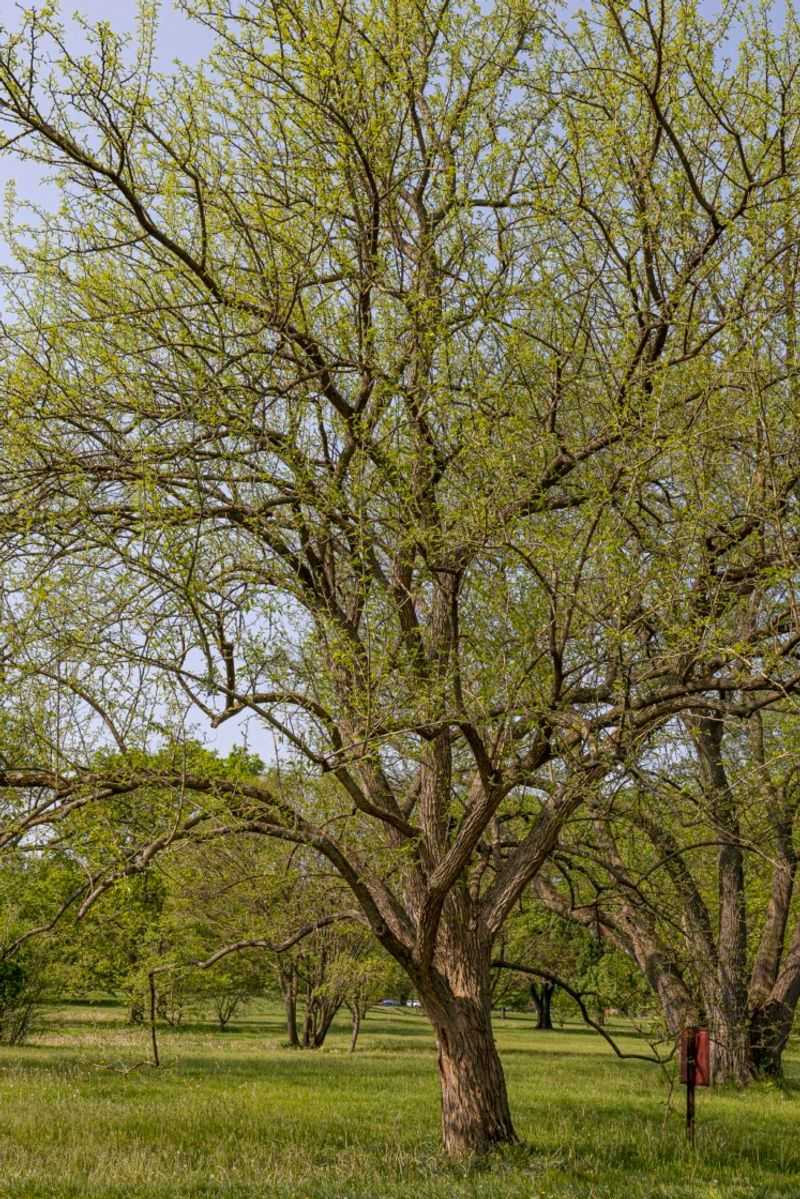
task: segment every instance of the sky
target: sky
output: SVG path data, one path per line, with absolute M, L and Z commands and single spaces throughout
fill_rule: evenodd
M 157 44 L 157 63 L 160 69 L 167 70 L 175 60 L 190 63 L 198 62 L 210 48 L 212 39 L 208 31 L 179 12 L 171 0 L 161 0 Z M 80 45 L 80 32 L 71 14 L 77 11 L 90 22 L 106 19 L 117 32 L 135 33 L 138 7 L 137 0 L 62 0 L 61 18 L 66 28 L 68 44 Z M 13 155 L 0 155 L 0 196 L 6 183 L 13 180 L 21 197 L 30 199 L 45 198 L 39 171 L 32 164 L 21 164 Z M 19 6 L 11 0 L 0 0 L 0 33 L 6 27 L 12 29 L 19 23 L 9 14 Z M 0 262 L 8 260 L 4 247 L 0 244 Z

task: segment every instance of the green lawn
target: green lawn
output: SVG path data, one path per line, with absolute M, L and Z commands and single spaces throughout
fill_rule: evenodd
M 0 1196 L 18 1199 L 189 1199 L 273 1197 L 283 1199 L 460 1199 L 466 1197 L 552 1199 L 743 1199 L 800 1198 L 800 1056 L 789 1055 L 786 1089 L 758 1085 L 747 1092 L 699 1093 L 698 1147 L 692 1154 L 684 1143 L 680 1089 L 666 1112 L 667 1087 L 656 1067 L 616 1060 L 596 1035 L 573 1026 L 550 1034 L 533 1032 L 527 1015 L 496 1021 L 497 1034 L 507 1071 L 516 1128 L 528 1145 L 473 1166 L 448 1164 L 438 1151 L 438 1098 L 434 1050 L 429 1028 L 420 1012 L 392 1009 L 370 1012 L 357 1055 L 348 1055 L 346 1024 L 336 1027 L 323 1051 L 311 1053 L 286 1050 L 277 1008 L 264 1009 L 223 1035 L 200 1023 L 161 1036 L 164 1069 L 122 1070 L 147 1056 L 146 1032 L 125 1027 L 122 1007 L 72 1007 L 50 1012 L 40 1034 L 25 1048 L 0 1050 Z

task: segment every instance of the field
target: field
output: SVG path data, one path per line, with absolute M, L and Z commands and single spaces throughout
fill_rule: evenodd
M 225 1035 L 201 1023 L 161 1034 L 163 1069 L 124 1070 L 147 1056 L 146 1032 L 126 1027 L 122 1007 L 83 1007 L 52 1009 L 30 1046 L 0 1050 L 0 1195 L 5 1199 L 314 1199 L 576 1199 L 757 1199 L 800 1198 L 800 1053 L 790 1054 L 785 1088 L 760 1085 L 747 1092 L 698 1093 L 698 1148 L 692 1153 L 684 1142 L 680 1088 L 667 1111 L 668 1088 L 657 1068 L 643 1063 L 619 1062 L 593 1033 L 574 1026 L 552 1033 L 535 1033 L 528 1015 L 496 1020 L 497 1034 L 507 1072 L 516 1127 L 528 1145 L 496 1155 L 485 1163 L 452 1165 L 438 1151 L 438 1099 L 434 1050 L 429 1028 L 420 1012 L 391 1009 L 371 1011 L 356 1055 L 349 1055 L 346 1023 L 336 1026 L 324 1049 L 315 1053 L 286 1050 L 277 1008 L 250 1013 Z

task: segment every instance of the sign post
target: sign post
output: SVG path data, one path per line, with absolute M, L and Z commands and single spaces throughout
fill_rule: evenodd
M 710 1069 L 709 1036 L 707 1029 L 691 1027 L 684 1030 L 681 1035 L 680 1052 L 681 1082 L 686 1085 L 686 1133 L 690 1144 L 694 1147 L 695 1129 L 695 1087 L 710 1085 Z

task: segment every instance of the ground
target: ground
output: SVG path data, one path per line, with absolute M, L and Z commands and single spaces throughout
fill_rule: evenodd
M 265 1005 L 222 1035 L 203 1022 L 162 1034 L 163 1069 L 123 1070 L 148 1056 L 147 1031 L 126 1028 L 121 1006 L 51 1008 L 33 1043 L 19 1049 L 0 1049 L 0 1197 L 6 1199 L 303 1199 L 680 1199 L 800 1199 L 800 1046 L 789 1054 L 785 1087 L 759 1085 L 747 1092 L 698 1093 L 698 1148 L 689 1151 L 683 1135 L 683 1091 L 678 1086 L 667 1109 L 668 1086 L 656 1066 L 618 1061 L 596 1035 L 572 1025 L 552 1033 L 536 1033 L 530 1015 L 497 1016 L 496 1027 L 518 1132 L 527 1144 L 478 1164 L 450 1165 L 438 1151 L 438 1096 L 431 1030 L 420 1011 L 389 1009 L 370 1011 L 357 1054 L 349 1056 L 347 1023 L 337 1025 L 322 1052 L 297 1052 L 284 1047 L 279 1010 Z

